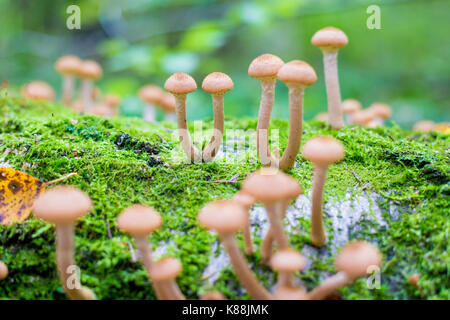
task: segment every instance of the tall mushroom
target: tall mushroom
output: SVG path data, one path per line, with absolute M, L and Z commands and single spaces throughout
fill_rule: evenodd
M 364 241 L 357 240 L 349 242 L 339 253 L 335 260 L 335 267 L 338 271 L 338 273 L 323 281 L 320 285 L 310 292 L 309 296 L 311 300 L 316 300 L 325 298 L 339 288 L 347 285 L 360 277 L 367 275 L 368 269 L 371 266 L 375 266 L 379 267 L 381 265 L 382 259 L 380 252 L 374 245 Z
M 182 269 L 182 265 L 177 259 L 170 257 L 165 257 L 155 262 L 150 270 L 150 276 L 154 284 L 162 293 L 163 299 L 172 300 L 185 300 L 184 296 L 181 292 L 175 280 L 177 276 L 181 273 Z
M 314 245 L 319 246 L 324 246 L 326 239 L 326 235 L 323 223 L 322 202 L 322 195 L 328 166 L 335 162 L 340 161 L 344 156 L 344 149 L 342 143 L 333 138 L 320 136 L 313 138 L 307 141 L 303 148 L 303 157 L 314 164 L 314 179 L 312 195 L 311 231 L 311 240 Z
M 25 85 L 22 89 L 22 94 L 23 98 L 34 100 L 49 101 L 53 101 L 55 98 L 55 93 L 53 89 L 50 85 L 45 82 L 41 81 L 32 81 Z
M 293 166 L 301 144 L 303 115 L 303 104 L 304 88 L 310 86 L 316 82 L 317 78 L 315 71 L 310 65 L 303 61 L 297 60 L 293 60 L 283 65 L 279 70 L 277 75 L 278 79 L 284 82 L 289 87 L 289 133 L 288 144 L 285 151 L 282 156 L 279 163 L 279 168 L 283 170 L 290 170 Z
M 243 207 L 247 213 L 247 216 L 246 223 L 242 230 L 244 241 L 246 255 L 247 254 L 249 255 L 254 253 L 251 235 L 250 224 L 250 216 L 249 211 L 251 207 L 255 202 L 255 198 L 250 195 L 243 192 L 238 192 L 233 196 L 232 200 L 239 204 L 243 206 Z
M 235 237 L 235 233 L 242 229 L 246 222 L 247 214 L 242 206 L 230 200 L 220 200 L 209 203 L 203 207 L 198 215 L 198 220 L 201 225 L 208 229 L 216 231 L 219 235 L 222 243 L 230 258 L 232 265 L 239 280 L 252 298 L 262 300 L 267 300 L 272 298 L 269 292 L 261 285 L 256 277 L 249 267 L 243 255 L 240 250 Z
M 144 101 L 146 104 L 144 111 L 143 117 L 144 121 L 151 123 L 156 123 L 156 105 L 159 105 L 163 96 L 163 92 L 161 88 L 155 85 L 146 85 L 140 89 L 139 94 L 140 99 Z
M 273 238 L 276 241 L 278 250 L 287 249 L 289 246 L 289 242 L 283 226 L 283 220 L 289 201 L 298 197 L 302 193 L 302 189 L 296 180 L 290 176 L 273 167 L 267 167 L 254 172 L 248 176 L 242 185 L 242 191 L 252 196 L 258 201 L 262 202 L 265 206 L 270 223 L 270 227 L 263 241 L 266 245 L 261 247 L 261 255 L 264 263 L 271 258 Z
M 129 207 L 122 211 L 120 215 L 117 218 L 117 224 L 119 229 L 132 235 L 140 253 L 141 253 L 143 263 L 150 277 L 151 272 L 154 262 L 152 257 L 152 253 L 150 245 L 148 241 L 148 236 L 162 225 L 161 215 L 152 208 L 137 204 Z M 166 297 L 163 292 L 162 288 L 156 283 L 154 285 L 156 295 L 159 299 L 163 299 Z
M 323 53 L 324 69 L 325 75 L 329 118 L 330 123 L 333 129 L 338 129 L 342 128 L 344 124 L 341 106 L 341 97 L 338 77 L 337 58 L 338 50 L 348 44 L 348 38 L 344 32 L 334 27 L 326 27 L 316 32 L 313 36 L 311 41 L 313 45 L 321 49 Z
M 191 92 L 195 91 L 197 87 L 195 80 L 189 75 L 185 73 L 179 72 L 170 76 L 166 81 L 164 87 L 166 90 L 174 95 L 176 102 L 177 121 L 179 137 L 182 147 L 191 162 L 200 162 L 202 158 L 202 153 L 196 148 L 192 144 L 187 126 L 186 113 L 186 95 Z
M 306 260 L 304 256 L 296 250 L 291 248 L 280 250 L 271 258 L 270 263 L 272 269 L 278 272 L 277 288 L 282 287 L 289 287 L 292 283 L 295 272 L 302 271 L 306 266 Z
M 89 288 L 77 286 L 80 279 L 76 279 L 76 284 L 72 283 L 73 278 L 71 268 L 76 265 L 74 259 L 74 226 L 77 219 L 86 215 L 92 209 L 92 203 L 89 197 L 82 191 L 72 186 L 57 186 L 45 192 L 38 198 L 34 204 L 34 212 L 36 216 L 46 221 L 56 225 L 56 252 L 58 271 L 59 277 L 65 292 L 68 297 L 73 300 L 92 300 L 96 299 L 94 294 Z
M 75 83 L 75 79 L 77 75 L 80 68 L 82 62 L 80 58 L 74 55 L 65 55 L 58 59 L 55 63 L 55 69 L 61 74 L 63 79 L 62 86 L 62 103 L 65 105 L 71 105 L 74 91 Z
M 92 98 L 94 88 L 92 82 L 102 77 L 103 73 L 101 66 L 96 61 L 90 60 L 83 60 L 78 70 L 78 74 L 82 81 L 81 95 L 84 112 L 91 115 L 93 108 L 93 96 Z
M 205 147 L 202 152 L 202 157 L 204 162 L 209 162 L 214 158 L 218 151 L 222 142 L 224 126 L 224 112 L 223 108 L 224 104 L 224 94 L 233 88 L 234 85 L 232 79 L 227 74 L 219 72 L 213 72 L 205 77 L 202 83 L 202 89 L 212 95 L 214 123 L 213 135 L 209 143 Z
M 358 112 L 361 111 L 362 107 L 361 103 L 358 100 L 354 99 L 347 99 L 342 102 L 342 110 L 345 118 L 345 122 L 348 124 L 353 124 L 353 115 Z
M 250 77 L 255 78 L 261 82 L 262 91 L 258 118 L 257 131 L 257 150 L 261 163 L 265 166 L 278 166 L 278 159 L 272 156 L 268 144 L 268 132 L 271 113 L 274 101 L 276 80 L 278 71 L 282 67 L 284 63 L 281 58 L 271 54 L 263 54 L 254 59 L 249 66 L 248 73 Z

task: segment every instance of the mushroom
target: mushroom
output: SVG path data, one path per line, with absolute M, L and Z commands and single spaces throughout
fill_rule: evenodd
M 155 85 L 146 85 L 140 89 L 139 94 L 140 99 L 144 101 L 146 104 L 143 117 L 144 121 L 151 123 L 156 123 L 156 105 L 160 105 L 163 94 L 161 88 Z
M 8 268 L 6 264 L 4 262 L 0 261 L 0 281 L 5 279 L 8 275 Z
M 314 179 L 312 195 L 311 231 L 311 240 L 314 245 L 319 246 L 324 246 L 326 239 L 326 235 L 323 224 L 322 203 L 322 197 L 323 189 L 326 178 L 327 169 L 330 164 L 337 162 L 343 159 L 345 153 L 342 143 L 333 138 L 320 136 L 311 139 L 307 141 L 303 148 L 303 157 L 314 164 Z
M 68 297 L 73 300 L 96 300 L 95 295 L 89 288 L 83 287 L 80 288 L 68 286 L 71 281 L 71 275 L 69 268 L 75 265 L 74 256 L 74 226 L 77 219 L 86 215 L 92 209 L 92 203 L 90 198 L 85 193 L 73 186 L 57 186 L 45 192 L 35 201 L 33 209 L 36 216 L 46 221 L 56 225 L 56 254 L 59 277 L 65 292 Z
M 357 112 L 352 115 L 352 120 L 354 124 L 363 125 L 361 126 L 367 127 L 371 126 L 371 124 L 375 117 L 374 113 L 369 109 L 364 109 L 362 110 Z
M 416 273 L 413 274 L 412 273 L 408 279 L 408 283 L 417 288 L 418 287 L 418 283 L 420 279 L 420 275 Z
M 110 108 L 109 116 L 117 116 L 119 112 L 118 113 L 118 109 L 121 103 L 121 99 L 118 95 L 114 94 L 106 94 L 103 98 L 103 99 L 102 103 Z
M 283 220 L 285 212 L 290 200 L 296 198 L 302 193 L 302 189 L 296 180 L 290 176 L 273 167 L 266 167 L 254 172 L 246 178 L 241 188 L 242 192 L 249 194 L 259 201 L 263 203 L 266 209 L 270 223 L 270 227 L 266 235 L 267 240 L 263 239 L 263 243 L 269 243 L 265 246 L 261 246 L 261 255 L 264 263 L 270 259 L 272 248 L 272 237 L 277 242 L 278 250 L 287 249 L 289 246 L 288 238 L 283 227 Z
M 261 163 L 265 166 L 278 166 L 278 160 L 271 155 L 268 144 L 268 131 L 271 113 L 274 101 L 276 80 L 278 71 L 282 67 L 284 63 L 281 58 L 271 54 L 263 54 L 254 59 L 249 66 L 248 73 L 250 77 L 255 78 L 260 81 L 262 90 L 257 127 L 257 150 Z
M 62 96 L 62 103 L 66 105 L 70 105 L 71 104 L 74 91 L 75 82 L 75 78 L 78 74 L 82 61 L 80 58 L 74 55 L 65 55 L 58 59 L 55 63 L 55 68 L 62 76 L 63 80 L 62 87 L 63 91 Z
M 254 274 L 249 267 L 245 259 L 238 246 L 235 235 L 246 223 L 247 214 L 242 206 L 230 200 L 220 200 L 209 203 L 203 207 L 198 215 L 198 222 L 204 227 L 211 230 L 215 230 L 219 235 L 221 241 L 230 258 L 233 267 L 239 280 L 252 298 L 256 299 L 265 300 L 271 299 L 271 295 L 258 281 Z
M 347 99 L 342 102 L 342 110 L 347 124 L 352 124 L 353 122 L 353 115 L 358 112 L 362 109 L 362 105 L 361 104 L 358 100 L 354 99 Z
M 277 287 L 274 293 L 274 298 L 277 300 L 307 300 L 310 298 L 309 297 L 305 289 L 303 288 L 296 287 L 292 286 L 284 286 L 280 287 Z
M 164 117 L 164 121 L 167 122 L 174 122 L 176 119 L 176 115 L 175 113 L 176 109 L 176 105 L 175 98 L 171 94 L 163 93 L 163 95 L 160 103 L 163 110 L 165 114 Z
M 304 270 L 306 266 L 306 261 L 305 257 L 296 250 L 291 248 L 279 250 L 271 259 L 270 262 L 272 269 L 278 272 L 277 288 L 282 287 L 289 287 L 293 281 L 294 276 L 296 272 Z
M 179 72 L 170 76 L 166 81 L 164 87 L 168 92 L 172 93 L 176 101 L 176 105 L 177 121 L 179 137 L 183 149 L 190 160 L 197 163 L 201 161 L 203 155 L 192 144 L 187 126 L 186 115 L 186 95 L 191 92 L 195 91 L 197 87 L 195 80 L 189 75 L 185 73 Z
M 202 83 L 202 89 L 212 95 L 214 122 L 214 126 L 213 135 L 209 143 L 205 147 L 202 152 L 202 157 L 204 162 L 209 162 L 214 158 L 218 151 L 222 142 L 224 126 L 224 112 L 223 108 L 224 104 L 224 97 L 225 93 L 232 89 L 234 85 L 232 79 L 227 74 L 219 72 L 213 72 L 205 77 Z
M 326 27 L 316 32 L 311 39 L 312 44 L 321 49 L 323 54 L 324 69 L 325 75 L 326 86 L 328 105 L 329 120 L 332 128 L 336 130 L 342 128 L 344 124 L 341 106 L 341 97 L 339 85 L 337 63 L 337 54 L 339 49 L 347 45 L 348 39 L 344 32 L 334 27 Z
M 255 202 L 255 198 L 250 195 L 243 192 L 238 192 L 233 196 L 232 200 L 241 205 L 242 205 L 247 213 L 247 217 L 245 226 L 244 226 L 242 231 L 244 240 L 245 250 L 246 254 L 250 255 L 254 253 L 251 235 L 250 224 L 250 216 L 249 211 L 251 207 Z
M 285 83 L 289 89 L 289 133 L 288 144 L 279 162 L 279 168 L 283 170 L 290 170 L 293 166 L 301 144 L 303 115 L 303 104 L 304 88 L 310 86 L 316 82 L 317 78 L 315 71 L 308 63 L 298 60 L 293 60 L 283 65 L 279 70 L 277 75 L 278 79 Z
M 413 129 L 415 131 L 419 131 L 423 133 L 431 131 L 433 131 L 436 125 L 437 124 L 433 121 L 429 120 L 423 120 L 414 124 Z
M 368 109 L 369 110 L 373 113 L 374 117 L 374 126 L 382 126 L 384 122 L 387 118 L 391 117 L 392 113 L 392 110 L 390 106 L 384 103 L 378 102 L 377 103 L 373 103 Z
M 149 276 L 151 275 L 151 272 L 154 262 L 152 258 L 152 252 L 148 240 L 148 236 L 162 225 L 162 220 L 158 212 L 151 208 L 141 205 L 136 204 L 124 209 L 117 218 L 117 224 L 119 229 L 132 235 L 140 253 L 141 253 L 143 264 L 146 269 Z M 156 295 L 160 299 L 164 299 L 165 297 L 162 289 L 156 282 L 154 285 Z
M 316 115 L 315 120 L 327 123 L 329 122 L 329 118 L 328 113 L 320 113 Z
M 442 133 L 449 134 L 450 132 L 450 123 L 448 122 L 440 122 L 442 123 L 437 123 L 433 130 L 433 131 L 437 131 Z
M 55 93 L 53 89 L 50 85 L 45 82 L 41 81 L 32 81 L 25 85 L 22 89 L 22 94 L 23 98 L 34 100 L 51 101 L 55 100 Z
M 358 278 L 367 275 L 368 267 L 373 266 L 380 266 L 382 261 L 381 255 L 378 249 L 373 245 L 365 241 L 356 240 L 348 243 L 339 253 L 335 260 L 335 267 L 339 272 L 325 280 L 317 287 L 310 292 L 309 297 L 312 300 L 324 299 L 325 298 L 339 288 L 349 284 Z
M 182 270 L 182 266 L 180 262 L 176 259 L 171 257 L 165 257 L 155 262 L 150 270 L 150 276 L 154 284 L 162 293 L 163 299 L 168 300 L 185 300 L 184 296 L 176 283 L 175 278 L 180 274 Z
M 200 298 L 200 300 L 224 300 L 226 299 L 224 295 L 221 292 L 217 291 L 206 291 Z
M 78 76 L 82 79 L 81 96 L 84 112 L 88 114 L 92 113 L 93 105 L 93 94 L 96 94 L 94 90 L 95 90 L 93 86 L 93 81 L 98 79 L 102 77 L 103 73 L 101 66 L 95 61 L 91 60 L 83 60 L 78 71 Z

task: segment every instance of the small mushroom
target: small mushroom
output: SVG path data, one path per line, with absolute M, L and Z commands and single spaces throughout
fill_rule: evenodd
M 337 58 L 338 50 L 347 45 L 348 39 L 344 32 L 334 27 L 326 27 L 316 32 L 311 39 L 312 44 L 321 49 L 323 54 L 323 57 L 325 76 L 328 105 L 329 120 L 332 128 L 336 130 L 342 128 L 344 124 L 341 106 L 341 97 L 338 77 Z
M 373 245 L 365 241 L 356 240 L 348 243 L 339 253 L 335 260 L 335 267 L 338 271 L 338 273 L 323 281 L 320 285 L 310 292 L 309 296 L 311 300 L 316 300 L 325 298 L 339 288 L 349 284 L 358 278 L 367 275 L 368 266 L 380 266 L 382 261 L 381 255 L 378 249 Z
M 270 239 L 268 249 L 261 250 L 261 255 L 264 263 L 270 260 L 272 248 L 272 235 L 277 244 L 278 250 L 287 249 L 289 246 L 289 242 L 283 226 L 283 220 L 287 206 L 290 200 L 297 198 L 302 193 L 302 189 L 296 180 L 290 176 L 273 167 L 266 167 L 254 172 L 248 176 L 242 185 L 241 191 L 253 196 L 258 201 L 262 202 L 266 209 L 270 223 L 270 227 L 266 235 Z
M 53 89 L 50 85 L 45 82 L 41 81 L 32 81 L 25 85 L 22 89 L 22 97 L 27 99 L 34 100 L 49 101 L 53 101 L 55 98 L 55 93 Z
M 326 239 L 326 235 L 323 224 L 322 202 L 322 197 L 323 189 L 326 178 L 327 169 L 330 164 L 337 162 L 343 159 L 345 153 L 342 143 L 335 139 L 321 136 L 313 138 L 307 141 L 303 148 L 303 157 L 314 164 L 314 179 L 312 195 L 311 233 L 311 240 L 314 245 L 319 246 L 324 246 Z
M 170 76 L 166 81 L 164 87 L 166 90 L 174 95 L 176 102 L 177 121 L 179 137 L 182 147 L 189 159 L 193 162 L 200 162 L 202 158 L 201 152 L 196 148 L 192 144 L 187 126 L 186 115 L 186 94 L 193 92 L 197 89 L 196 81 L 189 75 L 185 73 L 179 72 Z
M 434 131 L 440 132 L 445 134 L 449 134 L 450 132 L 450 122 L 440 122 L 442 123 L 437 123 L 433 130 Z
M 329 118 L 328 113 L 320 113 L 316 115 L 315 120 L 327 123 L 329 122 Z
M 342 102 L 342 110 L 347 124 L 353 124 L 353 115 L 358 112 L 361 111 L 362 107 L 361 103 L 358 100 L 354 99 L 347 99 Z
M 109 115 L 110 117 L 116 116 L 119 114 L 118 109 L 121 103 L 121 99 L 118 95 L 114 94 L 106 94 L 103 98 L 102 104 L 103 104 L 109 107 L 110 110 Z
M 423 133 L 431 131 L 433 131 L 436 125 L 437 124 L 433 121 L 429 120 L 423 120 L 414 124 L 413 129 L 415 131 L 419 131 Z
M 418 287 L 418 283 L 420 278 L 420 275 L 416 273 L 415 274 L 411 274 L 409 278 L 408 279 L 408 283 L 417 288 Z
M 270 263 L 272 269 L 278 272 L 277 288 L 282 287 L 288 287 L 292 284 L 295 273 L 304 270 L 307 262 L 304 256 L 296 250 L 291 248 L 280 250 L 271 258 Z
M 151 123 L 156 123 L 156 106 L 160 104 L 163 96 L 163 92 L 159 86 L 153 85 L 147 85 L 140 89 L 139 94 L 140 99 L 144 101 L 146 104 L 143 117 L 144 121 Z
M 5 279 L 8 275 L 8 268 L 6 264 L 4 262 L 0 261 L 0 281 Z
M 185 300 L 184 296 L 181 292 L 175 280 L 177 276 L 181 273 L 182 269 L 182 265 L 177 259 L 170 257 L 165 257 L 155 262 L 150 270 L 150 277 L 155 285 L 162 293 L 164 300 Z
M 202 152 L 202 158 L 204 162 L 209 162 L 214 158 L 218 151 L 222 142 L 224 126 L 224 112 L 223 108 L 224 104 L 224 94 L 233 88 L 234 85 L 232 79 L 227 74 L 219 72 L 213 72 L 205 77 L 202 84 L 202 89 L 212 95 L 214 122 L 214 126 L 213 135 L 209 143 L 205 147 Z
M 261 82 L 262 91 L 258 118 L 257 131 L 257 150 L 261 163 L 265 166 L 274 166 L 278 167 L 278 159 L 277 159 L 271 155 L 268 144 L 268 131 L 272 108 L 273 107 L 275 92 L 275 88 L 278 72 L 284 63 L 281 58 L 271 54 L 263 54 L 254 59 L 249 66 L 248 73 L 250 77 L 255 78 Z
M 200 298 L 200 300 L 224 300 L 226 299 L 224 295 L 221 292 L 217 291 L 206 291 Z
M 239 280 L 252 298 L 262 300 L 267 300 L 272 298 L 270 294 L 258 281 L 256 277 L 249 267 L 245 259 L 238 246 L 235 235 L 246 224 L 247 214 L 242 206 L 230 200 L 220 200 L 209 203 L 203 207 L 198 215 L 198 222 L 204 227 L 211 230 L 215 230 L 219 235 L 222 243 L 230 258 L 233 267 Z
M 286 84 L 289 89 L 289 133 L 288 144 L 279 162 L 279 168 L 283 170 L 290 170 L 293 166 L 300 148 L 302 135 L 303 109 L 304 88 L 310 86 L 316 82 L 317 78 L 315 71 L 308 63 L 298 60 L 293 60 L 283 65 L 279 70 L 277 75 L 278 79 Z
M 93 85 L 93 81 L 98 79 L 102 77 L 103 73 L 101 66 L 96 61 L 90 60 L 83 60 L 78 70 L 78 74 L 82 81 L 81 94 L 81 98 L 85 114 L 91 114 L 93 110 L 93 99 L 92 95 L 95 93 Z
M 34 212 L 37 217 L 56 225 L 56 254 L 59 278 L 68 297 L 73 300 L 92 300 L 96 299 L 94 293 L 89 289 L 85 287 L 80 288 L 68 286 L 71 281 L 71 273 L 67 271 L 71 266 L 75 265 L 74 258 L 74 226 L 77 219 L 86 215 L 92 209 L 92 203 L 89 197 L 82 191 L 72 186 L 57 186 L 45 192 L 38 198 L 34 204 Z
M 369 110 L 373 113 L 374 117 L 374 126 L 382 126 L 385 120 L 392 116 L 392 108 L 388 105 L 384 103 L 378 102 L 377 103 L 373 103 L 367 110 Z
M 164 117 L 164 121 L 167 122 L 174 122 L 176 119 L 176 115 L 175 113 L 176 109 L 176 105 L 175 98 L 171 94 L 163 93 L 163 96 L 161 100 L 161 106 L 165 114 Z
M 375 117 L 374 113 L 369 109 L 364 109 L 362 110 L 357 112 L 352 115 L 352 120 L 354 124 L 362 125 L 362 126 L 366 127 L 370 127 Z
M 55 63 L 55 69 L 61 74 L 63 79 L 62 86 L 63 91 L 62 96 L 62 103 L 65 105 L 71 105 L 73 96 L 75 83 L 75 79 L 78 74 L 82 61 L 80 58 L 74 55 L 65 55 L 58 59 Z
M 249 211 L 251 207 L 255 202 L 255 198 L 250 195 L 243 192 L 237 192 L 232 199 L 232 200 L 241 205 L 242 205 L 247 213 L 247 217 L 245 226 L 244 226 L 242 231 L 244 240 L 245 250 L 246 254 L 250 255 L 254 253 L 251 235 L 250 224 L 250 216 Z

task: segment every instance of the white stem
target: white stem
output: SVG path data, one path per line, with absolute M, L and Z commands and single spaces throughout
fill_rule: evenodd
M 64 75 L 63 78 L 63 84 L 62 103 L 65 105 L 70 105 L 72 102 L 72 98 L 74 89 L 75 77 L 71 75 Z
M 88 114 L 92 114 L 93 104 L 92 95 L 93 85 L 92 80 L 88 79 L 83 79 L 82 84 L 82 101 L 83 105 L 84 113 Z
M 144 121 L 151 123 L 156 123 L 156 109 L 154 105 L 149 103 L 147 103 L 144 109 L 144 113 L 143 117 Z
M 341 97 L 338 77 L 337 58 L 337 51 L 327 51 L 323 50 L 323 56 L 325 75 L 328 106 L 329 120 L 331 125 L 333 129 L 338 129 L 342 128 L 344 124 L 342 111 L 341 106 Z

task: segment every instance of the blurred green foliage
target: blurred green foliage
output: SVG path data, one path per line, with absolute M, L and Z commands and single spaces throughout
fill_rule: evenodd
M 61 86 L 59 75 L 53 70 L 53 63 L 61 55 L 70 53 L 99 61 L 104 67 L 104 77 L 97 83 L 103 92 L 115 92 L 125 99 L 121 110 L 128 115 L 140 115 L 142 104 L 135 95 L 143 84 L 154 83 L 162 86 L 166 78 L 173 72 L 180 71 L 191 73 L 199 85 L 206 74 L 215 71 L 227 72 L 233 79 L 236 87 L 227 95 L 225 111 L 228 116 L 257 116 L 260 89 L 258 81 L 248 77 L 247 68 L 252 59 L 263 53 L 273 53 L 285 60 L 299 59 L 307 61 L 316 69 L 319 81 L 305 92 L 305 118 L 309 119 L 326 110 L 326 98 L 321 51 L 310 44 L 311 36 L 320 28 L 330 25 L 342 28 L 349 37 L 349 44 L 339 53 L 339 74 L 343 98 L 358 98 L 365 107 L 376 101 L 385 101 L 394 107 L 393 120 L 406 127 L 423 118 L 449 122 L 450 44 L 448 40 L 450 0 L 339 0 L 127 0 L 82 0 L 78 1 L 30 0 L 0 0 L 0 79 L 6 79 L 16 88 L 28 81 L 39 79 L 47 80 L 58 90 Z M 212 117 L 210 97 L 201 90 L 189 95 L 188 116 L 191 120 Z M 274 117 L 288 118 L 287 90 L 284 84 L 278 83 Z M 66 26 L 66 9 L 71 3 L 81 7 L 81 30 L 68 30 Z M 367 15 L 366 10 L 371 3 L 381 7 L 381 30 L 369 30 L 366 25 Z

